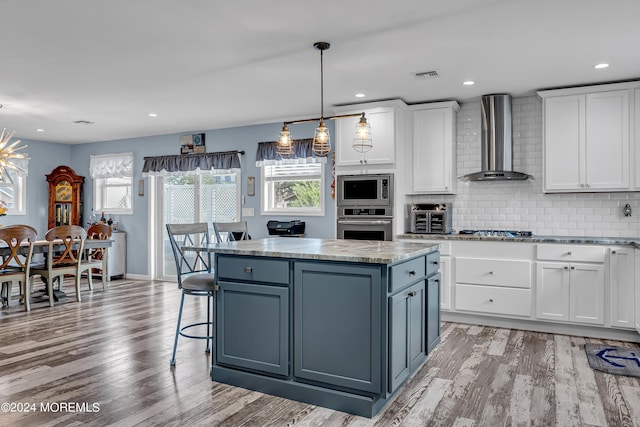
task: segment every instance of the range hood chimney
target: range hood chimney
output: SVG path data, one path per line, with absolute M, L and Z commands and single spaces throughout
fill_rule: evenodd
M 511 95 L 505 94 L 483 95 L 481 102 L 481 119 L 482 123 L 481 144 L 481 171 L 460 177 L 465 181 L 525 180 L 532 177 L 528 174 L 512 171 L 512 129 L 511 106 Z

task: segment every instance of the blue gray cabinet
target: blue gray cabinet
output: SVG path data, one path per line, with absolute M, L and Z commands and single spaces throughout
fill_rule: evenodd
M 370 392 L 380 392 L 381 360 L 381 313 L 380 309 L 381 293 L 381 267 L 299 261 L 295 263 L 294 272 L 294 374 L 296 378 L 305 379 L 337 386 Z
M 440 286 L 441 274 L 437 273 L 429 277 L 426 282 L 426 311 L 427 315 L 426 330 L 426 354 L 430 353 L 440 341 Z
M 371 256 L 366 250 L 355 256 L 356 261 L 335 260 L 317 252 L 318 245 L 334 245 L 343 250 L 345 246 L 362 244 L 348 241 L 328 242 L 310 239 L 284 239 L 262 243 L 253 241 L 235 242 L 231 247 L 248 247 L 245 251 L 216 253 L 215 269 L 219 285 L 215 305 L 215 335 L 216 349 L 213 353 L 211 376 L 213 380 L 368 417 L 375 415 L 408 379 L 425 361 L 428 340 L 433 338 L 428 331 L 428 319 L 440 319 L 428 312 L 428 275 L 437 273 L 437 264 L 429 265 L 430 247 L 383 242 L 389 249 L 410 250 L 412 255 L 391 256 L 385 261 L 384 246 L 371 243 L 374 262 L 365 261 Z M 310 256 L 297 258 L 283 250 L 289 245 L 296 251 L 303 250 L 308 245 Z M 256 246 L 266 246 L 272 256 L 257 256 Z M 432 307 L 439 313 L 439 304 Z
M 418 283 L 389 297 L 389 321 L 390 359 L 389 363 L 390 377 L 390 391 L 394 390 L 406 380 L 422 363 L 426 359 L 425 346 L 425 287 L 424 280 L 420 280 Z

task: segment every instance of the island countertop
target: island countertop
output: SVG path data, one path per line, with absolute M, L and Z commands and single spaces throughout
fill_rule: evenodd
M 274 237 L 270 238 L 210 244 L 207 250 L 219 254 L 228 254 L 321 260 L 381 264 L 393 264 L 438 250 L 438 245 L 433 244 L 429 245 L 417 242 L 383 241 L 332 239 L 300 238 Z

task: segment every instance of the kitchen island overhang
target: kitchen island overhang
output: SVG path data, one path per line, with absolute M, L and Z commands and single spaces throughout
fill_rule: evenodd
M 208 250 L 215 253 L 215 270 L 218 287 L 214 306 L 215 332 L 215 350 L 212 354 L 211 380 L 368 417 L 374 416 L 401 387 L 426 361 L 427 354 L 439 341 L 439 254 L 437 245 L 415 242 L 389 242 L 350 240 L 292 239 L 279 237 L 209 245 Z

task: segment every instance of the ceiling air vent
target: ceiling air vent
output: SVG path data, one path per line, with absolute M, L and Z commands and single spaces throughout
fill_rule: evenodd
M 418 72 L 412 73 L 412 74 L 416 79 L 420 80 L 431 79 L 439 77 L 438 71 L 434 70 L 430 70 L 432 71 Z

